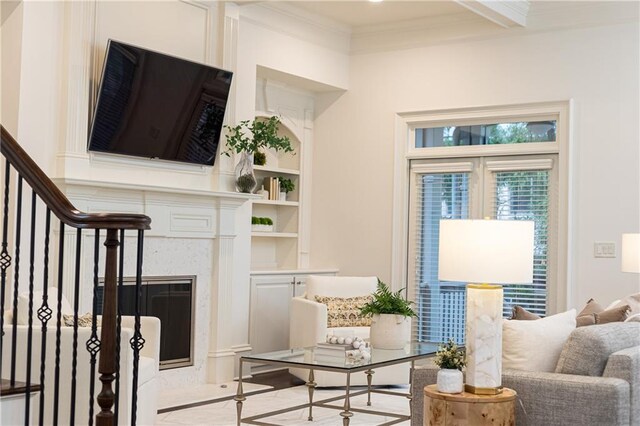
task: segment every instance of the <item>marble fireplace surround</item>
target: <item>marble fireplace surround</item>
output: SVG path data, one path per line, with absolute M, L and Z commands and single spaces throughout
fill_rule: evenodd
M 236 218 L 239 208 L 254 196 L 232 192 L 220 192 L 101 182 L 77 179 L 53 179 L 78 210 L 89 212 L 144 213 L 152 219 L 151 229 L 145 232 L 144 245 L 143 276 L 195 275 L 197 279 L 195 299 L 194 362 L 193 366 L 160 371 L 160 383 L 163 388 L 184 387 L 201 383 L 223 383 L 233 379 L 235 353 L 233 346 L 233 330 L 228 324 L 231 317 L 234 276 L 234 256 L 238 256 L 237 240 L 240 226 Z M 83 233 L 81 275 L 86 283 L 92 281 L 93 233 Z M 124 244 L 125 254 L 124 276 L 135 276 L 136 232 L 127 234 Z M 91 287 L 83 286 L 79 294 L 82 312 L 89 312 L 91 304 Z M 74 229 L 65 234 L 65 253 L 75 252 Z M 73 278 L 73 265 L 66 264 L 64 273 L 67 281 Z M 104 251 L 100 255 L 102 265 Z

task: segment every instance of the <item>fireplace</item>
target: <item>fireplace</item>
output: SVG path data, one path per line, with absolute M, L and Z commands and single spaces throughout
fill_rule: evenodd
M 161 322 L 160 349 L 160 369 L 163 370 L 194 365 L 194 329 L 195 307 L 194 301 L 196 276 L 165 276 L 163 277 L 143 277 L 142 282 L 140 304 L 140 315 L 158 317 Z M 122 315 L 135 315 L 135 277 L 124 277 L 123 286 L 119 289 L 122 303 L 121 310 Z M 103 287 L 104 283 L 101 279 L 98 291 L 98 310 L 101 314 Z

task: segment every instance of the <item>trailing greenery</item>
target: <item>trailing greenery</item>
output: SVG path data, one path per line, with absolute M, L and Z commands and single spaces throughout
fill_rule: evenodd
M 280 120 L 278 116 L 273 116 L 267 119 L 257 118 L 253 120 L 244 120 L 235 126 L 224 125 L 227 135 L 226 141 L 227 149 L 221 153 L 230 157 L 231 152 L 241 153 L 242 152 L 253 153 L 255 158 L 256 154 L 259 156 L 264 154 L 258 150 L 265 148 L 269 148 L 275 151 L 290 152 L 294 152 L 291 142 L 288 136 L 279 136 L 278 131 Z
M 439 346 L 434 362 L 438 366 L 443 369 L 454 369 L 461 370 L 466 364 L 464 349 L 458 346 L 451 337 L 448 342 Z
M 385 283 L 378 279 L 377 291 L 373 295 L 373 300 L 365 305 L 361 309 L 361 316 L 370 316 L 378 314 L 389 314 L 402 315 L 406 317 L 416 317 L 417 315 L 410 306 L 414 303 L 405 299 L 401 293 L 403 289 L 393 293 Z
M 291 179 L 285 178 L 281 176 L 277 178 L 279 179 L 280 191 L 282 191 L 288 193 L 294 190 L 295 189 L 295 185 Z

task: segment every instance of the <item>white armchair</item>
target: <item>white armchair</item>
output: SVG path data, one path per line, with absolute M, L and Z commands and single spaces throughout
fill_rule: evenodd
M 375 292 L 377 287 L 377 277 L 309 276 L 306 281 L 306 294 L 300 297 L 293 298 L 291 302 L 290 319 L 290 347 L 295 348 L 313 346 L 319 342 L 324 342 L 328 333 L 351 334 L 365 339 L 369 338 L 370 327 L 350 327 L 328 328 L 327 323 L 327 305 L 316 302 L 315 296 L 352 297 L 369 295 Z M 409 364 L 400 364 L 394 366 L 386 367 L 376 370 L 373 379 L 373 385 L 397 385 L 409 383 Z M 318 387 L 344 386 L 346 382 L 345 374 L 322 371 L 314 371 L 315 381 Z M 366 385 L 366 374 L 355 374 L 351 379 L 352 386 Z M 309 371 L 304 369 L 290 369 L 290 373 L 304 380 L 308 379 Z
M 160 319 L 153 317 L 141 317 L 141 333 L 146 343 L 140 352 L 137 399 L 137 424 L 141 426 L 154 425 L 157 411 L 160 338 Z M 118 425 L 131 425 L 131 406 L 133 363 L 133 353 L 130 347 L 129 341 L 133 335 L 134 317 L 122 317 L 121 340 L 119 416 Z M 91 335 L 91 327 L 78 327 L 78 336 L 75 417 L 75 424 L 87 424 L 89 411 L 89 395 L 90 355 L 84 346 Z M 58 403 L 58 425 L 70 424 L 71 383 L 73 327 L 63 327 L 61 328 L 60 361 L 60 379 Z M 54 375 L 56 331 L 55 316 L 47 326 L 46 347 L 46 368 L 44 392 L 45 404 L 44 425 L 53 424 Z M 28 325 L 17 325 L 16 380 L 25 382 Z M 32 383 L 38 383 L 40 371 L 41 333 L 39 321 L 35 320 L 33 328 L 32 349 Z M 7 361 L 2 370 L 2 378 L 9 378 L 12 341 L 11 337 L 12 329 L 10 311 L 5 311 L 4 336 L 2 359 Z M 96 361 L 94 403 L 94 417 L 101 409 L 95 400 L 101 388 L 98 370 L 98 363 Z M 39 396 L 34 399 L 37 408 L 31 410 L 31 422 L 37 422 Z

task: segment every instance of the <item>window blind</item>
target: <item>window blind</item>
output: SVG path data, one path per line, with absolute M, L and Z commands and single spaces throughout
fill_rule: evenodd
M 438 274 L 439 220 L 444 219 L 464 219 L 469 217 L 469 187 L 470 173 L 446 173 L 423 173 L 415 174 L 415 230 L 417 234 L 415 240 L 415 282 L 413 299 L 416 305 L 418 317 L 413 323 L 413 335 L 416 340 L 424 342 L 442 342 L 451 337 L 459 343 L 464 343 L 465 302 L 465 283 L 439 282 Z
M 550 193 L 549 170 L 493 172 L 493 179 L 492 203 L 493 211 L 493 217 L 500 220 L 529 220 L 534 221 L 534 254 L 533 283 L 521 285 L 504 285 L 504 313 L 506 317 L 510 316 L 513 305 L 519 305 L 532 312 L 542 316 L 546 315 L 548 277 L 549 243 L 549 205 Z

